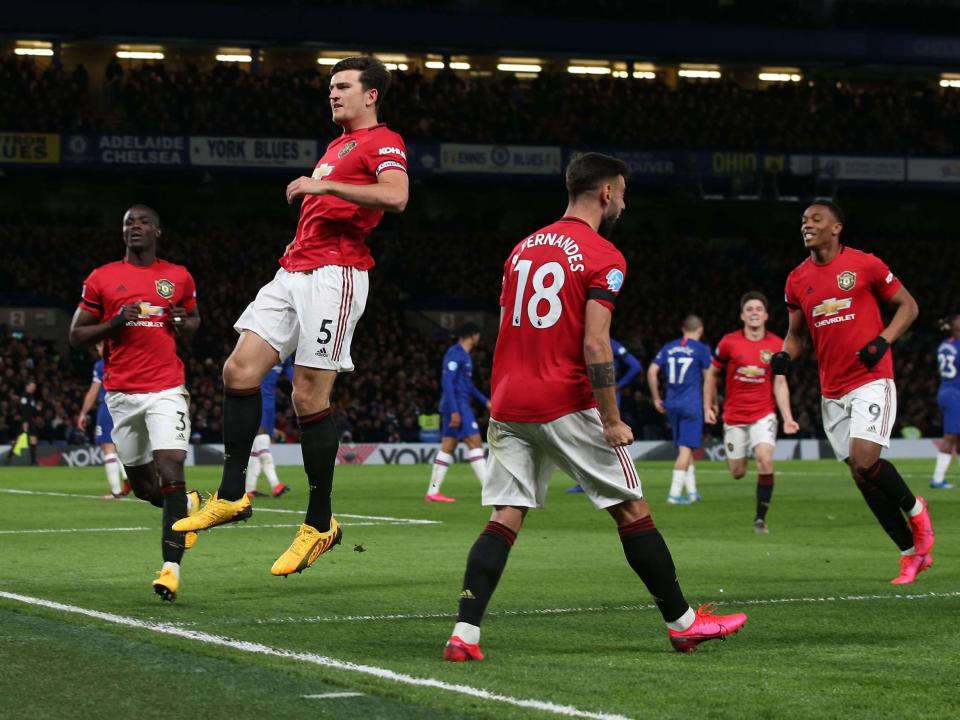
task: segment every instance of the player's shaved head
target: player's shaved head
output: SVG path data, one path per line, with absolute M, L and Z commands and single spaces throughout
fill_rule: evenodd
M 125 216 L 138 212 L 146 214 L 150 217 L 155 227 L 160 228 L 161 224 L 159 213 L 151 207 L 144 204 L 134 204 L 126 211 Z
M 689 314 L 683 321 L 681 327 L 682 331 L 691 333 L 703 328 L 703 322 L 701 318 L 693 314 Z
M 816 206 L 825 207 L 830 211 L 837 222 L 841 224 L 845 224 L 845 214 L 838 204 L 830 198 L 821 197 L 811 200 L 810 207 Z
M 617 158 L 599 153 L 584 153 L 575 156 L 567 166 L 565 178 L 568 192 L 571 200 L 576 198 L 585 193 L 599 189 L 604 184 L 614 181 L 618 176 L 622 176 L 625 181 L 629 174 L 629 167 L 625 162 Z

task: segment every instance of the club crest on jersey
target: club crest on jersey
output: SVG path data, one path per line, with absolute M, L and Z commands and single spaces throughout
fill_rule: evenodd
M 622 286 L 624 275 L 620 270 L 614 268 L 608 272 L 605 279 L 609 290 L 613 292 L 618 292 Z
M 856 283 L 856 272 L 845 271 L 837 275 L 837 279 L 838 285 L 841 290 L 848 291 L 854 287 Z
M 158 295 L 163 298 L 168 300 L 173 297 L 175 289 L 175 284 L 167 279 L 160 279 L 155 281 L 155 287 Z
M 765 349 L 760 351 L 760 357 L 761 361 L 765 364 L 769 364 L 772 358 L 773 354 L 770 350 Z
M 349 154 L 358 144 L 356 140 L 351 140 L 345 144 L 343 148 L 338 152 L 338 158 L 342 158 Z

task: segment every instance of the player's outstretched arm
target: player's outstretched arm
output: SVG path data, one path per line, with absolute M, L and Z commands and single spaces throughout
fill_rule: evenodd
M 77 427 L 82 431 L 86 431 L 87 419 L 87 415 L 92 409 L 97 398 L 101 384 L 97 381 L 93 381 L 84 397 L 81 408 L 77 417 Z
M 653 403 L 656 409 L 659 413 L 664 414 L 665 410 L 659 391 L 659 384 L 658 380 L 659 374 L 659 366 L 656 362 L 651 362 L 646 375 L 648 385 Z
M 139 316 L 139 303 L 134 303 L 123 306 L 117 315 L 105 322 L 100 322 L 93 313 L 78 307 L 72 319 L 68 339 L 71 347 L 83 347 L 100 342 L 123 328 L 128 321 L 135 321 Z
M 365 208 L 394 213 L 403 212 L 409 199 L 409 183 L 407 173 L 401 170 L 392 169 L 384 171 L 379 175 L 376 183 L 367 185 L 354 185 L 335 181 L 317 180 L 306 177 L 297 178 L 287 186 L 286 193 L 287 202 L 291 204 L 297 199 L 307 195 L 320 195 L 329 194 Z
M 585 312 L 585 325 L 583 350 L 587 373 L 597 403 L 605 438 L 612 447 L 627 445 L 633 443 L 633 433 L 629 426 L 622 422 L 616 401 L 615 386 L 615 375 L 610 335 L 611 311 L 595 300 L 588 300 Z

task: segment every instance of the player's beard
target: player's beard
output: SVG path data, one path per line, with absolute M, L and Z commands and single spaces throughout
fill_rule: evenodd
M 598 234 L 605 238 L 609 239 L 613 232 L 619 219 L 619 215 L 614 216 L 603 216 L 597 230 Z

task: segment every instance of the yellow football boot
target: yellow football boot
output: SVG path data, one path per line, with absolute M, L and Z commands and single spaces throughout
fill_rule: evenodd
M 290 547 L 276 560 L 271 569 L 272 574 L 278 576 L 286 576 L 295 572 L 299 573 L 311 566 L 318 557 L 328 551 L 341 542 L 342 532 L 340 525 L 335 518 L 331 517 L 329 531 L 322 533 L 311 526 L 304 524 L 300 525 L 294 540 Z
M 204 530 L 224 524 L 241 520 L 247 520 L 252 514 L 252 507 L 249 499 L 245 494 L 237 501 L 221 500 L 214 493 L 203 505 L 199 510 L 175 522 L 171 528 L 176 532 L 186 532 Z
M 165 568 L 157 572 L 158 577 L 152 583 L 155 592 L 160 596 L 161 600 L 168 602 L 172 602 L 176 599 L 179 586 L 179 576 L 172 568 Z

